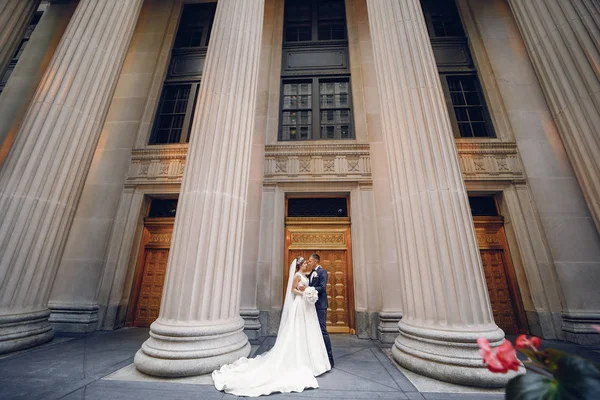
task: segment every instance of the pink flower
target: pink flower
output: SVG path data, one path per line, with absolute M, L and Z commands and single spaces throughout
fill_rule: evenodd
M 479 338 L 477 342 L 479 346 L 479 351 L 487 367 L 491 372 L 500 373 L 505 373 L 509 370 L 517 371 L 520 365 L 520 363 L 516 356 L 516 352 L 510 341 L 506 340 L 499 346 L 495 349 L 492 349 L 488 339 L 484 338 Z
M 530 340 L 526 335 L 521 335 L 516 339 L 515 343 L 515 347 L 518 349 L 528 349 L 530 348 L 536 351 L 540 348 L 541 344 L 541 340 L 538 337 L 532 336 Z
M 599 333 L 600 333 L 600 326 L 596 325 L 592 325 L 593 328 Z

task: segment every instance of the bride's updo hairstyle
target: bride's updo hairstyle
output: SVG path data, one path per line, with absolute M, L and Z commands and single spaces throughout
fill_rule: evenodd
M 298 272 L 300 268 L 305 261 L 304 257 L 301 256 L 296 259 L 296 265 L 295 269 L 297 273 Z

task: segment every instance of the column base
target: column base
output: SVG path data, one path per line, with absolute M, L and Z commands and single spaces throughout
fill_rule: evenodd
M 592 326 L 593 325 L 600 325 L 600 313 L 586 312 L 581 312 L 577 313 L 562 313 L 562 328 L 565 340 L 582 345 L 595 345 L 600 344 L 600 336 Z
M 49 303 L 51 313 L 49 321 L 53 329 L 57 332 L 80 333 L 88 333 L 97 330 L 99 305 L 73 304 L 69 304 Z
M 0 354 L 3 354 L 24 349 L 45 343 L 53 339 L 54 333 L 48 320 L 50 315 L 50 310 L 42 310 L 31 312 L 0 316 Z
M 466 331 L 469 327 L 465 327 L 465 331 L 453 331 L 421 328 L 412 326 L 400 320 L 399 325 L 400 335 L 396 338 L 392 351 L 394 359 L 402 366 L 414 372 L 439 380 L 461 385 L 491 388 L 504 387 L 511 378 L 524 371 L 515 372 L 511 371 L 506 374 L 498 374 L 490 372 L 484 365 L 478 350 L 477 338 L 486 337 L 494 348 L 505 340 L 503 331 L 491 324 L 490 330 L 476 330 Z
M 248 338 L 250 340 L 258 340 L 260 337 L 261 324 L 259 320 L 260 311 L 256 309 L 240 309 L 240 315 L 244 320 L 244 333 Z
M 200 375 L 210 373 L 225 364 L 231 363 L 242 357 L 247 357 L 250 353 L 250 346 L 247 336 L 243 333 L 244 327 L 244 320 L 240 317 L 232 320 L 220 321 L 207 321 L 202 324 L 182 324 L 172 323 L 159 319 L 150 326 L 150 337 L 136 354 L 134 360 L 134 364 L 139 371 L 150 375 L 162 377 L 179 377 Z
M 377 337 L 380 342 L 388 344 L 394 343 L 398 335 L 399 331 L 398 324 L 402 316 L 402 312 L 379 312 L 379 323 L 377 329 Z

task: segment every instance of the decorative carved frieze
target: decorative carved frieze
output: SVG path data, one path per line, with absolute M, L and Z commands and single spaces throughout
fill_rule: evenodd
M 465 181 L 484 181 L 495 180 L 524 181 L 525 177 L 522 164 L 518 154 L 516 143 L 496 142 L 475 142 L 457 141 L 456 144 L 459 156 L 459 160 Z
M 187 147 L 182 147 L 168 148 L 161 147 L 157 148 L 137 149 L 132 151 L 132 158 L 126 182 L 126 186 L 134 186 L 152 184 L 180 184 L 183 174 L 187 152 Z
M 265 146 L 265 160 L 264 179 L 265 183 L 338 180 L 355 181 L 363 183 L 372 182 L 369 144 L 342 144 L 304 145 L 289 144 Z M 468 181 L 484 181 L 495 180 L 524 181 L 525 177 L 515 143 L 497 142 L 468 142 L 459 140 L 456 144 L 464 178 Z M 133 150 L 131 162 L 126 182 L 127 186 L 166 184 L 181 184 L 187 151 L 187 147 L 176 147 L 172 148 L 158 147 Z
M 265 146 L 265 165 L 264 176 L 265 182 L 270 182 L 330 180 L 363 181 L 371 181 L 370 151 L 368 144 L 357 144 L 339 143 L 341 144 L 311 145 L 292 144 L 272 145 Z
M 154 233 L 150 235 L 149 243 L 165 244 L 170 244 L 172 236 L 172 233 Z
M 325 244 L 335 244 L 344 245 L 346 236 L 345 232 L 337 233 L 306 232 L 302 232 L 298 233 L 291 233 L 291 244 L 302 244 L 306 245 L 311 244 L 316 244 L 320 245 Z

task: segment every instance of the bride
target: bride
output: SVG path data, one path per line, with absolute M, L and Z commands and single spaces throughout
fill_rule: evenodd
M 254 397 L 275 392 L 301 392 L 306 388 L 318 388 L 316 377 L 331 369 L 314 305 L 303 299 L 302 287 L 307 287 L 309 282 L 306 275 L 308 267 L 303 257 L 297 257 L 290 266 L 289 276 L 280 325 L 275 344 L 271 350 L 252 359 L 240 358 L 232 364 L 225 365 L 211 374 L 216 388 L 235 395 Z

